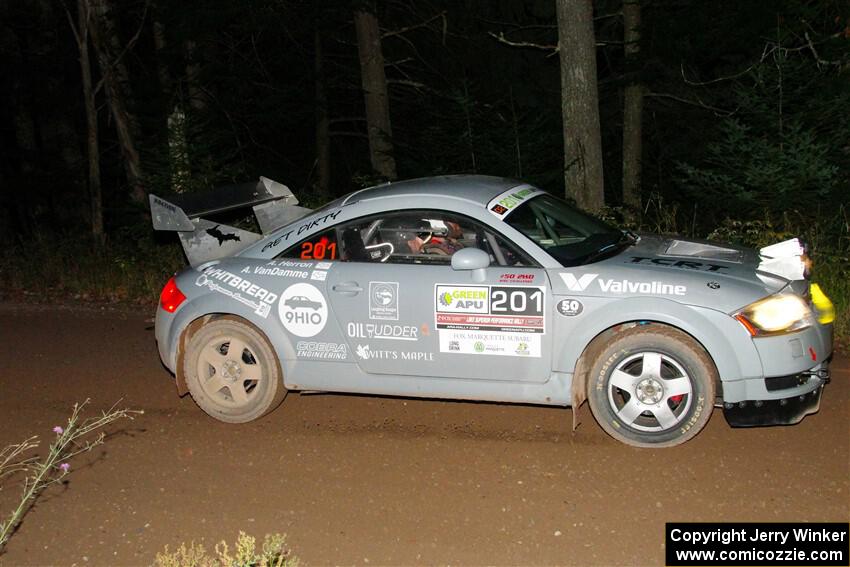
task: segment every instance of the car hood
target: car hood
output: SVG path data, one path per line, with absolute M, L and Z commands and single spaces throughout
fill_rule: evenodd
M 639 241 L 615 256 L 592 265 L 584 266 L 589 272 L 595 265 L 600 268 L 599 278 L 612 278 L 616 280 L 628 280 L 632 284 L 610 286 L 605 280 L 595 287 L 600 291 L 623 288 L 626 294 L 634 290 L 635 282 L 657 283 L 651 290 L 664 289 L 661 285 L 682 286 L 675 288 L 675 299 L 684 303 L 703 306 L 730 312 L 782 289 L 789 283 L 787 279 L 759 270 L 761 259 L 757 250 L 732 245 L 701 240 L 653 235 L 641 235 Z

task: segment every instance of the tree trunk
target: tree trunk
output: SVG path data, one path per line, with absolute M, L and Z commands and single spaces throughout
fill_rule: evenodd
M 632 214 L 638 214 L 641 208 L 642 131 L 643 86 L 639 77 L 637 60 L 640 52 L 640 0 L 624 0 L 623 7 L 624 39 L 624 47 L 627 65 L 636 78 L 626 86 L 624 94 L 623 143 L 623 202 Z
M 387 87 L 378 21 L 374 13 L 365 11 L 357 11 L 354 18 L 357 35 L 362 82 L 362 87 L 364 92 L 371 162 L 375 172 L 385 179 L 392 180 L 397 178 L 396 164 L 394 159 Z
M 318 25 L 318 17 L 314 34 L 315 60 L 316 131 L 317 179 L 316 187 L 318 200 L 323 203 L 330 198 L 330 142 L 328 104 L 325 82 L 321 34 Z
M 184 55 L 186 62 L 185 66 L 187 91 L 189 100 L 189 105 L 194 111 L 203 112 L 207 107 L 207 96 L 202 87 L 200 81 L 200 64 L 197 57 L 197 45 L 195 41 L 187 40 L 183 43 Z
M 601 140 L 597 85 L 596 53 L 591 0 L 557 0 L 557 11 L 561 81 L 561 90 L 565 164 L 564 173 L 566 195 L 575 199 L 579 207 L 595 212 L 604 205 L 604 191 Z
M 181 101 L 173 102 L 171 96 L 172 80 L 167 64 L 167 43 L 164 24 L 158 19 L 154 19 L 152 27 L 157 64 L 157 72 L 163 100 L 166 101 L 165 111 L 167 115 L 165 123 L 170 177 L 170 189 L 177 194 L 187 191 L 190 179 L 190 173 L 188 147 L 186 131 L 186 114 Z
M 77 0 L 77 23 L 75 32 L 78 49 L 87 129 L 86 138 L 88 165 L 88 181 L 90 208 L 91 231 L 96 242 L 103 242 L 105 237 L 103 223 L 102 191 L 101 187 L 98 121 L 95 92 L 92 82 L 91 68 L 88 45 L 91 26 L 91 7 L 88 0 Z M 73 20 L 68 12 L 69 22 L 73 24 Z
M 171 82 L 167 63 L 166 54 L 167 44 L 165 34 L 165 28 L 161 21 L 154 19 L 152 26 L 157 68 L 157 73 L 160 85 L 160 89 L 164 96 L 170 92 Z
M 19 166 L 19 174 L 21 181 L 16 188 L 16 195 L 10 199 L 14 209 L 15 218 L 23 234 L 32 234 L 34 227 L 34 210 L 31 203 L 36 199 L 31 193 L 31 189 L 36 184 L 35 177 L 37 170 L 36 160 L 39 154 L 37 144 L 36 124 L 27 99 L 28 95 L 22 87 L 20 79 L 13 76 L 12 80 L 14 123 L 15 140 L 18 151 L 17 159 L 11 160 Z M 4 186 L 5 191 L 11 191 L 11 187 Z
M 135 119 L 128 107 L 129 95 L 126 68 L 118 58 L 120 52 L 115 52 L 115 46 L 121 47 L 114 24 L 111 20 L 112 12 L 110 0 L 83 0 L 93 8 L 95 17 L 90 30 L 93 44 L 99 63 L 107 97 L 122 152 L 125 171 L 131 190 L 131 199 L 140 204 L 146 204 L 147 195 L 143 182 L 143 176 L 140 157 L 136 146 Z

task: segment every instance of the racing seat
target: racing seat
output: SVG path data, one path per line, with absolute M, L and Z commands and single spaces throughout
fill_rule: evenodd
M 345 253 L 344 260 L 349 261 L 363 262 L 370 261 L 369 255 L 363 243 L 359 229 L 352 227 L 344 230 L 342 237 L 343 248 Z

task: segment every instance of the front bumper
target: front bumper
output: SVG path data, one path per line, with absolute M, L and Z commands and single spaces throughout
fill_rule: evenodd
M 832 357 L 832 325 L 816 325 L 792 334 L 755 339 L 753 341 L 762 364 L 763 375 L 723 383 L 723 406 L 725 419 L 732 427 L 747 427 L 796 424 L 807 415 L 816 413 L 819 409 L 823 386 L 829 382 L 829 363 Z
M 725 403 L 723 409 L 725 418 L 731 427 L 752 427 L 778 425 L 789 425 L 798 423 L 807 415 L 815 413 L 819 410 L 823 387 L 823 383 L 809 393 L 787 398 L 768 400 L 744 401 L 736 403 Z

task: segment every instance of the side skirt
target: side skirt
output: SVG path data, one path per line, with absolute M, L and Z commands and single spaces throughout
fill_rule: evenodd
M 544 383 L 493 381 L 473 379 L 442 378 L 402 375 L 376 375 L 364 373 L 356 364 L 341 362 L 319 362 L 311 361 L 307 364 L 285 360 L 287 368 L 284 372 L 286 388 L 293 390 L 335 392 L 428 398 L 452 399 L 564 406 L 569 406 L 572 374 L 556 372 Z

